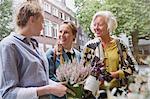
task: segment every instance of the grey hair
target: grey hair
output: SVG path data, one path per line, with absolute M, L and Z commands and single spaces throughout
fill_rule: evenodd
M 94 21 L 97 17 L 102 16 L 106 18 L 107 26 L 108 24 L 108 29 L 109 33 L 112 33 L 117 27 L 117 21 L 113 14 L 109 11 L 100 11 L 95 14 L 93 16 L 91 23 L 90 28 L 93 33 L 95 33 L 94 28 Z

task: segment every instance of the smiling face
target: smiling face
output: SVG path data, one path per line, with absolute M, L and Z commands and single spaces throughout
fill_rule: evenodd
M 97 16 L 94 21 L 94 23 L 93 21 L 94 27 L 93 28 L 97 37 L 102 37 L 108 34 L 109 34 L 108 27 L 106 20 L 107 19 L 103 16 Z
M 64 48 L 70 50 L 72 46 L 72 44 L 75 38 L 75 35 L 73 35 L 73 31 L 72 30 L 69 26 L 68 24 L 62 24 L 60 27 L 58 35 L 58 39 L 60 43 L 61 43 Z

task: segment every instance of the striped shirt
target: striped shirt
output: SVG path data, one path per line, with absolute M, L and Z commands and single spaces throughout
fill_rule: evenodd
M 39 51 L 37 45 L 38 47 L 36 40 L 34 39 L 29 38 L 29 43 L 28 43 L 25 41 L 26 37 L 16 33 L 11 33 L 8 37 L 4 38 L 0 43 L 0 97 L 1 95 L 3 99 L 36 99 L 40 98 L 41 99 L 48 99 L 49 96 L 47 95 L 48 96 L 39 97 L 37 96 L 36 87 L 44 86 L 49 84 L 48 69 L 48 63 L 46 58 L 44 54 Z M 34 47 L 31 47 L 31 43 L 32 45 Z

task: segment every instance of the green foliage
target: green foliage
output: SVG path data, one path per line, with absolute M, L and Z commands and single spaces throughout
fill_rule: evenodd
M 83 0 L 85 1 L 79 0 L 75 0 L 76 2 L 75 1 L 76 5 L 77 9 L 78 7 L 77 14 L 77 18 L 79 19 L 80 23 L 82 26 L 84 30 L 89 36 L 89 37 L 93 37 L 93 34 L 90 30 L 90 23 L 92 19 L 92 17 L 100 7 L 99 2 L 96 0 Z
M 12 8 L 11 10 L 12 6 L 12 0 L 5 0 L 1 3 L 0 4 L 0 40 L 8 35 L 12 30 L 10 27 L 10 22 L 12 22 Z
M 139 0 L 113 0 L 109 1 L 111 0 L 106 0 L 106 5 L 108 6 L 103 6 L 102 10 L 103 9 L 112 11 L 115 15 L 116 17 L 117 15 L 118 25 L 119 23 L 118 28 L 116 31 L 116 34 L 123 33 L 121 32 L 126 33 L 129 35 L 134 31 L 139 31 L 139 35 L 146 33 L 150 31 L 150 2 L 149 4 L 148 0 L 147 1 L 141 0 L 143 1 Z M 149 24 L 149 28 L 148 30 L 148 26 Z
M 83 0 L 75 0 L 76 2 L 76 6 L 81 5 L 79 4 L 84 3 L 77 12 L 77 16 L 80 22 L 80 23 L 83 27 L 85 31 L 89 34 L 91 34 L 91 31 L 90 33 L 89 28 L 92 16 L 94 15 L 94 13 L 100 10 L 107 10 L 112 11 L 115 16 L 116 16 L 118 23 L 118 27 L 114 34 L 118 35 L 118 34 L 122 33 L 126 33 L 128 35 L 135 31 L 138 31 L 137 35 L 150 35 L 150 4 L 149 0 L 105 0 L 105 2 L 103 3 L 101 3 L 97 0 L 84 0 L 84 2 L 81 1 Z

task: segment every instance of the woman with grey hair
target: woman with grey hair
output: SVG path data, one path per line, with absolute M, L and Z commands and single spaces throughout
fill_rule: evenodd
M 96 62 L 97 66 L 97 71 L 95 72 L 99 72 L 98 80 L 99 78 L 100 84 L 99 82 L 100 89 L 104 89 L 105 88 L 104 83 L 104 81 L 106 81 L 110 83 L 110 89 L 114 88 L 115 87 L 120 87 L 127 84 L 123 81 L 127 80 L 127 78 L 128 76 L 133 74 L 134 68 L 134 64 L 130 56 L 132 54 L 128 54 L 127 47 L 122 41 L 117 38 L 112 37 L 111 34 L 117 27 L 117 23 L 116 19 L 113 14 L 109 11 L 98 11 L 93 17 L 90 28 L 92 29 L 90 30 L 94 33 L 95 37 L 94 39 L 88 42 L 87 43 L 84 48 L 83 52 L 82 57 L 85 61 L 85 65 L 92 63 L 91 66 L 96 66 L 92 64 L 94 63 L 92 62 Z M 98 63 L 101 62 L 101 64 Z
M 94 23 L 96 18 L 102 16 L 100 17 L 105 17 L 104 20 L 106 21 L 107 27 L 108 32 L 111 33 L 114 31 L 115 31 L 115 30 L 117 27 L 117 23 L 116 19 L 113 14 L 109 11 L 100 11 L 98 12 L 94 15 L 92 19 L 91 26 L 90 27 L 92 32 L 95 33 L 95 37 L 97 34 L 94 29 L 95 25 Z

